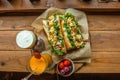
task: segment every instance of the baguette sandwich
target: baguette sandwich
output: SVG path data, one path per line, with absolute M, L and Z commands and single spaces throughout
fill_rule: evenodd
M 66 53 L 66 47 L 64 41 L 63 34 L 62 36 L 61 22 L 60 15 L 57 15 L 55 14 L 51 16 L 47 19 L 49 20 L 43 20 L 43 22 L 44 26 L 43 26 L 46 33 L 52 49 L 57 55 L 64 55 L 62 54 Z
M 69 50 L 79 48 L 83 48 L 85 45 L 83 41 L 83 37 L 81 33 L 80 28 L 77 21 L 76 21 L 74 16 L 72 14 L 68 13 L 64 14 L 66 15 L 59 15 L 55 14 L 50 16 L 47 20 L 43 20 L 43 25 L 45 26 L 43 26 L 48 39 L 52 49 L 57 55 L 62 55 L 68 51 L 66 50 Z
M 78 48 L 82 47 L 81 48 L 85 46 L 83 45 L 85 45 L 83 41 L 83 37 L 80 30 L 80 26 L 79 26 L 77 21 L 76 21 L 74 16 L 72 14 L 68 13 L 64 14 L 66 15 L 62 15 L 62 31 L 64 36 L 64 40 L 67 48 L 67 50 Z

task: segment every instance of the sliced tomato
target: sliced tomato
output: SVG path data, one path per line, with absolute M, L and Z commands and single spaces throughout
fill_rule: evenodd
M 60 62 L 59 65 L 58 65 L 60 69 L 63 69 L 64 67 L 64 63 L 62 62 Z
M 70 61 L 66 59 L 67 60 L 64 60 L 63 64 L 65 65 L 63 66 L 68 66 L 72 63 Z

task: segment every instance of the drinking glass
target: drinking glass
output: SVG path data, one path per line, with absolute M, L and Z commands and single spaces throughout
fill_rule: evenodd
M 41 58 L 40 59 L 36 58 L 34 57 L 36 56 L 32 56 L 29 61 L 28 68 L 28 69 L 30 73 L 30 74 L 25 77 L 22 79 L 20 80 L 27 80 L 33 75 L 39 75 L 46 71 L 47 70 L 49 70 L 53 68 L 54 66 L 51 55 L 47 53 L 41 53 Z

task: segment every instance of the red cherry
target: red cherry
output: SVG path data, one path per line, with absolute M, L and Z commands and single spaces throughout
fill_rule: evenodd
M 34 54 L 35 58 L 40 59 L 41 57 L 40 53 L 38 52 L 33 52 L 33 56 Z
M 65 66 L 68 66 L 72 63 L 68 60 L 64 60 L 64 62 L 63 62 Z
M 62 62 L 60 62 L 59 65 L 58 65 L 60 69 L 63 69 L 64 67 L 64 63 Z

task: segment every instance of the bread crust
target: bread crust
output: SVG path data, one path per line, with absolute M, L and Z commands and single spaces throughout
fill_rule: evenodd
M 62 28 L 60 16 L 58 15 L 57 14 L 58 19 L 58 23 L 60 30 L 60 35 L 64 38 L 63 34 L 61 33 L 63 33 L 62 30 L 61 26 Z M 64 40 L 64 47 L 63 45 L 62 50 L 65 54 L 67 52 L 65 43 L 66 43 Z
M 63 34 L 65 43 L 67 50 L 69 50 L 73 47 L 72 46 L 67 36 L 66 28 L 65 30 L 63 23 L 64 25 L 64 20 L 62 20 L 61 23 L 61 27 Z
M 50 41 L 51 40 L 49 36 L 50 36 L 49 32 L 49 28 L 47 27 L 49 27 L 48 22 L 47 20 L 43 20 L 43 27 L 47 36 L 48 40 Z M 64 41 L 64 37 L 63 36 L 61 27 L 61 23 L 59 15 L 56 16 L 58 20 L 56 21 L 58 21 L 58 25 L 60 30 L 60 36 L 63 37 L 63 41 Z M 64 53 L 68 52 L 67 51 L 65 43 L 65 41 L 62 47 L 61 46 L 61 51 Z M 54 49 L 55 49 L 55 46 L 51 45 Z M 56 34 L 56 36 L 57 36 L 57 35 Z M 57 38 L 57 40 L 58 40 L 58 39 Z

